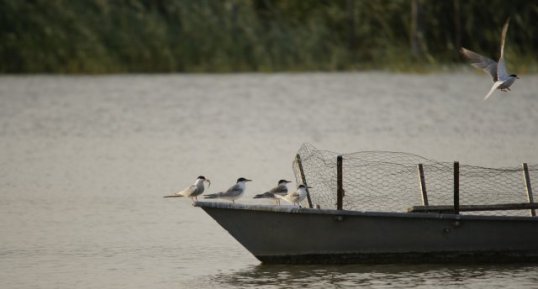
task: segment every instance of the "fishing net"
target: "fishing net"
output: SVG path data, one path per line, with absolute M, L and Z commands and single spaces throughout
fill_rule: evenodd
M 343 210 L 390 212 L 406 212 L 410 207 L 423 205 L 422 195 L 418 170 L 418 163 L 423 165 L 427 195 L 429 205 L 438 205 L 453 206 L 454 188 L 454 163 L 436 161 L 409 153 L 378 151 L 369 151 L 341 154 L 324 150 L 319 150 L 309 144 L 304 144 L 298 151 L 307 185 L 311 187 L 309 191 L 313 205 L 318 205 L 324 209 L 335 209 L 337 200 L 337 156 L 342 155 L 342 174 L 344 194 Z M 525 203 L 529 201 L 522 167 L 490 168 L 459 164 L 459 193 L 460 205 L 485 205 L 511 203 Z M 528 216 L 530 210 L 526 210 L 462 212 L 463 214 Z M 531 184 L 538 184 L 538 165 L 528 165 Z M 297 157 L 293 163 L 297 183 L 302 183 L 302 178 Z

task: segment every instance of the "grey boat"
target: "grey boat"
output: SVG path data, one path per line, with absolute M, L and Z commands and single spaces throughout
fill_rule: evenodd
M 283 207 L 275 206 L 231 204 L 219 202 L 196 202 L 195 206 L 202 208 L 262 263 L 296 264 L 323 263 L 404 263 L 531 262 L 538 262 L 538 218 L 511 216 L 482 216 L 451 214 L 423 213 L 371 212 Z
M 538 206 L 533 200 L 531 180 L 538 181 L 538 165 L 524 165 L 520 167 L 489 168 L 430 160 L 413 154 L 388 152 L 361 152 L 342 155 L 316 149 L 310 145 L 303 145 L 293 163 L 297 182 L 313 187 L 307 191 L 307 208 L 277 206 L 232 204 L 219 202 L 195 202 L 195 206 L 202 208 L 262 263 L 399 263 L 538 262 L 538 219 L 535 211 Z

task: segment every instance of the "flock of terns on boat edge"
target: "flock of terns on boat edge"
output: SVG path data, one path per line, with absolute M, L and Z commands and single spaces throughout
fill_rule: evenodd
M 289 203 L 300 206 L 300 204 L 307 196 L 306 186 L 302 184 L 298 186 L 296 191 L 288 192 L 287 184 L 292 182 L 287 180 L 283 179 L 279 180 L 278 185 L 265 193 L 255 195 L 254 198 L 257 199 L 261 198 L 274 200 L 276 204 L 280 205 L 280 201 L 283 200 Z M 223 199 L 232 201 L 233 203 L 245 193 L 246 183 L 252 180 L 241 177 L 237 179 L 237 182 L 226 191 L 204 195 L 204 198 L 209 199 Z M 205 189 L 204 183 L 207 182 L 209 188 L 211 184 L 210 180 L 203 176 L 199 176 L 192 185 L 183 190 L 171 195 L 164 196 L 165 198 L 178 197 L 184 197 L 191 198 L 193 202 L 199 200 L 196 198 L 204 193 Z
M 483 70 L 491 76 L 494 82 L 491 88 L 484 98 L 486 100 L 498 89 L 504 92 L 509 91 L 511 86 L 519 77 L 515 74 L 507 74 L 504 58 L 504 51 L 505 41 L 510 19 L 508 18 L 503 26 L 501 34 L 500 55 L 497 62 L 494 60 L 462 47 L 459 52 L 475 67 Z M 272 199 L 280 206 L 280 199 L 289 203 L 300 206 L 300 202 L 306 198 L 307 193 L 305 185 L 301 184 L 298 186 L 296 191 L 288 192 L 287 184 L 291 182 L 283 179 L 279 181 L 277 186 L 266 192 L 254 196 L 255 199 L 261 198 Z M 205 195 L 204 198 L 209 199 L 216 199 L 216 198 L 228 200 L 234 202 L 244 194 L 245 190 L 245 184 L 251 180 L 241 177 L 237 182 L 226 191 Z M 191 198 L 194 202 L 204 191 L 204 182 L 208 182 L 208 189 L 210 185 L 210 180 L 200 175 L 193 184 L 185 189 L 172 195 L 164 196 L 167 197 L 186 197 Z

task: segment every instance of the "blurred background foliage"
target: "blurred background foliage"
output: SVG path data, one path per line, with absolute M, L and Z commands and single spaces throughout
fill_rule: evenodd
M 497 59 L 501 27 L 508 16 L 512 18 L 507 40 L 507 61 L 510 70 L 520 73 L 536 71 L 538 40 L 538 1 L 532 0 L 437 0 L 384 0 L 368 1 L 346 0 L 116 0 L 0 0 L 0 73 L 116 73 L 139 72 L 231 72 L 254 71 L 323 71 L 385 69 L 399 71 L 417 71 L 447 67 L 463 61 L 456 50 L 463 46 Z

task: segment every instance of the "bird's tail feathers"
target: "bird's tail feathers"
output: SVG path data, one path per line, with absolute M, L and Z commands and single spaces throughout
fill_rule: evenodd
M 165 198 L 170 198 L 181 197 L 185 197 L 183 195 L 179 195 L 175 194 L 173 195 L 166 195 L 162 197 Z
M 488 93 L 483 99 L 483 101 L 486 101 L 493 93 L 503 82 L 503 81 L 498 80 L 500 81 L 496 81 L 493 85 Z
M 217 198 L 221 196 L 222 196 L 223 192 L 220 192 L 216 193 L 205 195 L 204 196 L 205 199 L 212 199 Z
M 255 195 L 253 198 L 255 199 L 262 198 L 273 198 L 274 196 L 274 195 L 268 192 L 266 192 L 264 193 Z

